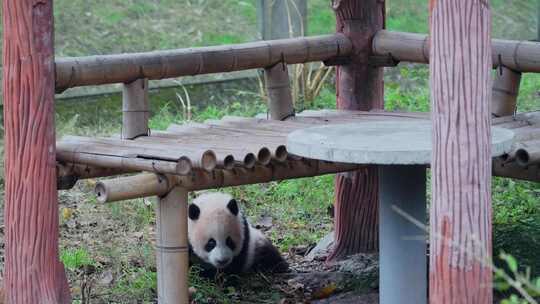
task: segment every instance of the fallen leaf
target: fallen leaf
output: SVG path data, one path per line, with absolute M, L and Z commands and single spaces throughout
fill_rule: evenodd
M 62 210 L 62 216 L 64 220 L 68 220 L 72 217 L 73 213 L 73 209 L 72 208 L 64 207 Z
M 315 299 L 322 299 L 327 298 L 333 294 L 336 291 L 337 287 L 336 285 L 332 283 L 314 292 L 313 291 L 312 298 Z

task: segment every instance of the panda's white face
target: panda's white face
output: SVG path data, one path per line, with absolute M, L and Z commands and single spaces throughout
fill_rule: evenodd
M 220 193 L 209 193 L 199 196 L 189 207 L 189 240 L 195 254 L 204 261 L 212 265 L 218 269 L 226 268 L 240 252 L 242 248 L 243 234 L 243 222 L 236 201 L 226 194 Z

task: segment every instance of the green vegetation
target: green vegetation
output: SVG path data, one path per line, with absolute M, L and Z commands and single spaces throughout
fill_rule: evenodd
M 240 42 L 254 40 L 257 36 L 255 2 L 251 0 L 141 0 L 109 1 L 55 0 L 56 52 L 58 56 L 69 56 L 142 51 Z M 140 301 L 146 303 L 155 299 L 156 280 L 153 242 L 155 221 L 152 201 L 139 199 L 105 206 L 97 204 L 91 191 L 95 180 L 80 182 L 73 191 L 61 192 L 60 205 L 74 209 L 73 217 L 61 221 L 61 258 L 70 274 L 70 279 L 74 294 L 79 302 L 91 295 L 99 303 Z M 324 176 L 224 189 L 243 200 L 243 206 L 253 223 L 272 221 L 266 232 L 283 252 L 293 252 L 296 248 L 310 246 L 331 230 L 332 222 L 329 212 L 333 197 L 333 176 Z M 495 178 L 493 182 L 494 253 L 506 252 L 513 255 L 521 265 L 531 266 L 533 273 L 540 274 L 540 184 Z M 186 87 L 192 102 L 192 119 L 196 121 L 219 118 L 225 115 L 251 116 L 267 111 L 264 101 L 258 94 L 258 82 L 250 80 L 238 82 Z M 57 101 L 57 134 L 96 135 L 104 136 L 119 133 L 121 126 L 121 99 L 118 94 L 103 97 L 72 101 L 67 100 Z M 194 298 L 200 303 L 264 303 L 277 303 L 282 295 L 267 278 L 257 275 L 239 279 L 241 283 L 232 285 L 225 281 L 211 281 L 198 277 L 196 269 L 192 269 L 190 285 L 195 288 Z M 430 103 L 428 83 L 429 71 L 425 66 L 402 64 L 397 68 L 385 70 L 385 95 L 387 110 L 429 111 Z M 535 34 L 535 24 L 523 20 L 534 20 L 536 2 L 532 0 L 492 0 L 494 11 L 494 36 L 515 39 L 531 39 Z M 427 33 L 427 0 L 388 1 L 387 26 L 390 30 Z M 162 130 L 171 124 L 186 121 L 185 109 L 177 96 L 185 93 L 181 88 L 155 90 L 151 92 L 151 130 Z M 310 10 L 308 32 L 313 35 L 335 32 L 335 19 L 328 0 L 309 0 Z M 519 101 L 519 111 L 539 110 L 540 74 L 526 74 L 523 78 Z M 332 84 L 328 83 L 310 108 L 335 108 L 335 92 Z M 264 294 L 254 293 L 255 288 L 266 290 Z M 87 294 L 89 281 L 95 287 Z

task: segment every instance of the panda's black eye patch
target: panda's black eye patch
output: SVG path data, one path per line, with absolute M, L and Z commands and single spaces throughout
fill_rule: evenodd
M 212 238 L 210 239 L 209 239 L 204 248 L 207 252 L 209 252 L 213 250 L 216 246 L 216 241 Z
M 233 240 L 229 237 L 226 240 L 226 244 L 231 250 L 235 250 L 236 246 L 236 245 Z

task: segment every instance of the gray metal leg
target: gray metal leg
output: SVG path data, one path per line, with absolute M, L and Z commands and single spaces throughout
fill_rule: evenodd
M 426 223 L 426 166 L 413 166 L 398 165 L 394 166 L 379 166 L 380 219 L 379 217 L 380 248 L 380 304 L 422 304 L 427 303 L 427 281 L 426 232 L 395 211 L 395 206 L 421 223 Z

